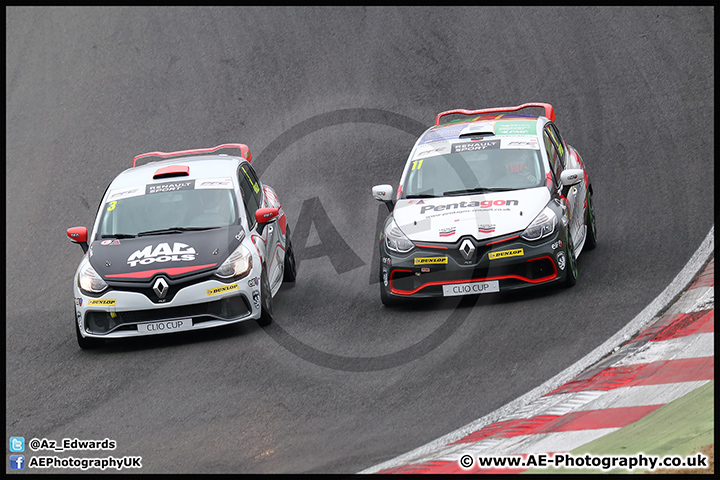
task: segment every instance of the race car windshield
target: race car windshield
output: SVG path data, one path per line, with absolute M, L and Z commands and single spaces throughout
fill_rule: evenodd
M 543 185 L 544 177 L 539 150 L 527 149 L 490 149 L 492 150 L 458 152 L 414 160 L 404 182 L 404 198 L 434 197 L 484 193 L 532 188 Z
M 99 235 L 103 238 L 117 238 L 158 233 L 174 233 L 228 226 L 236 223 L 238 219 L 234 191 L 230 189 L 191 188 L 149 193 L 145 186 L 139 189 L 147 193 L 112 200 L 112 192 L 108 195 L 100 222 Z

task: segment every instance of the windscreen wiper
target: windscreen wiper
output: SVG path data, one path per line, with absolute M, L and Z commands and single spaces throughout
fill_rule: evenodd
M 459 195 L 489 193 L 516 190 L 512 188 L 497 188 L 479 187 L 475 187 L 477 188 L 466 189 L 447 191 L 442 194 L 448 196 Z
M 101 235 L 101 238 L 115 238 L 119 239 L 124 238 L 133 238 L 137 236 L 133 234 L 115 233 L 113 234 L 107 234 Z
M 415 198 L 436 198 L 436 195 L 430 194 L 409 194 L 411 195 L 406 195 L 405 199 L 406 198 L 410 199 Z
M 165 234 L 182 233 L 188 231 L 199 231 L 219 228 L 221 227 L 175 227 L 164 229 L 153 230 L 141 232 L 136 236 L 158 235 Z

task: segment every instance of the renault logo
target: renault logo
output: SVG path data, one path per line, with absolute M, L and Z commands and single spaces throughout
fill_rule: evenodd
M 459 249 L 461 253 L 465 260 L 470 260 L 473 256 L 475 249 L 474 245 L 469 239 L 465 239 L 460 245 Z
M 168 289 L 168 284 L 164 278 L 160 277 L 155 282 L 153 286 L 153 291 L 155 292 L 159 299 L 164 299 L 167 293 Z

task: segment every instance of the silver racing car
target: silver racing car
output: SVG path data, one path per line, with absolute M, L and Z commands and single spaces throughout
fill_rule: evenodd
M 295 282 L 296 270 L 288 223 L 275 191 L 260 181 L 250 163 L 251 153 L 245 144 L 224 144 L 216 147 L 172 152 L 152 152 L 135 157 L 132 168 L 120 173 L 109 185 L 103 197 L 91 233 L 84 226 L 67 229 L 69 238 L 80 245 L 85 253 L 73 279 L 75 317 L 73 321 L 79 345 L 83 348 L 97 347 L 106 339 L 141 336 L 194 330 L 253 320 L 264 326 L 273 320 L 273 300 L 283 281 Z M 239 150 L 239 155 L 215 153 L 225 149 Z M 137 167 L 138 159 L 158 159 Z

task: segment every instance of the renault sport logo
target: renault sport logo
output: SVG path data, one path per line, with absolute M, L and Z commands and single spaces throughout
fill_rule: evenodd
M 161 243 L 153 249 L 153 245 L 149 245 L 142 249 L 136 251 L 128 257 L 127 262 L 130 267 L 135 267 L 138 263 L 144 265 L 150 264 L 156 262 L 181 261 L 191 261 L 195 259 L 196 252 L 194 248 L 182 243 L 174 243 L 172 248 L 166 243 Z

